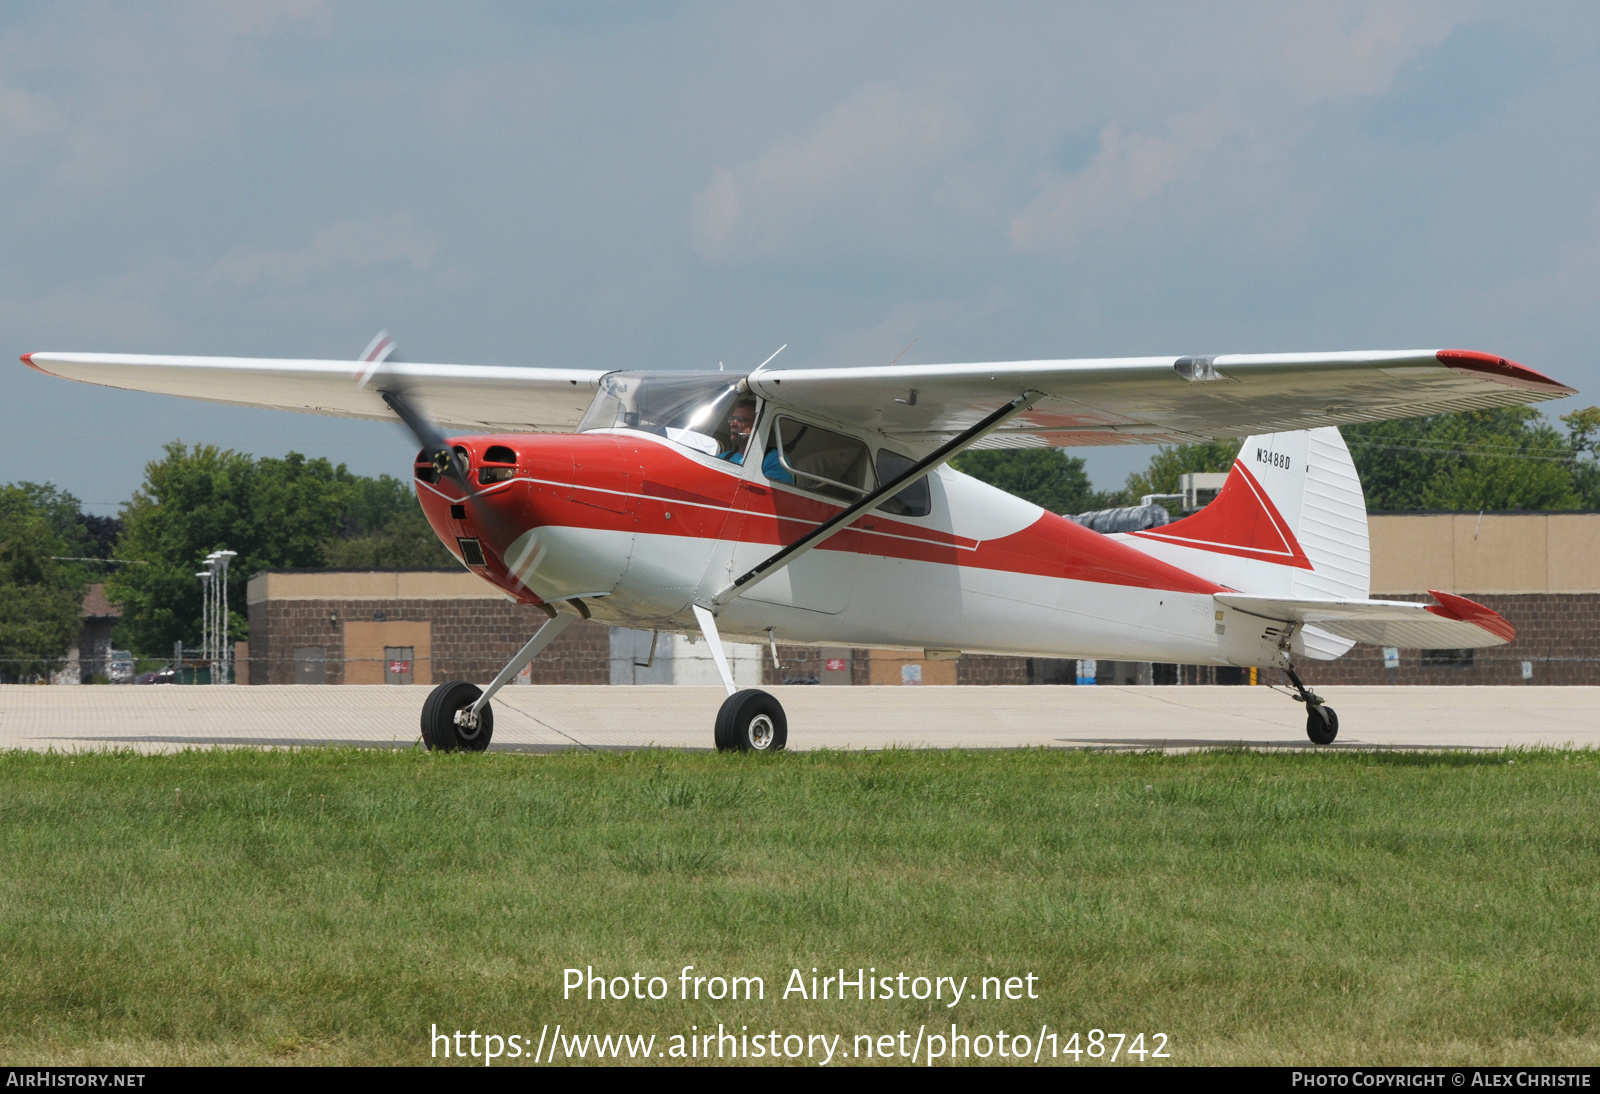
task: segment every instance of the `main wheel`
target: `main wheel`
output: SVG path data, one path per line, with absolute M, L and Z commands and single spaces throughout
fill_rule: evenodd
M 780 703 L 768 693 L 754 688 L 739 691 L 727 698 L 720 708 L 715 724 L 715 743 L 719 751 L 778 751 L 785 748 L 787 736 L 786 716 Z
M 457 712 L 472 705 L 483 692 L 476 685 L 463 681 L 450 681 L 439 685 L 431 691 L 422 709 L 421 726 L 423 741 L 430 750 L 449 751 L 461 750 L 482 751 L 488 747 L 493 731 L 493 708 L 486 705 L 478 714 L 478 725 L 473 730 L 456 724 L 454 719 Z
M 1309 739 L 1314 743 L 1320 745 L 1332 744 L 1338 732 L 1338 716 L 1332 708 L 1325 705 L 1308 707 L 1307 732 Z

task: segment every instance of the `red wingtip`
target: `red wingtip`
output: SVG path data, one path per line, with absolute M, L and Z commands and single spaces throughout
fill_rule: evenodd
M 33 353 L 27 353 L 20 356 L 19 360 L 29 368 L 44 374 L 44 370 L 35 365 L 32 359 Z
M 1535 370 L 1495 355 L 1465 350 L 1441 350 L 1435 355 L 1440 362 L 1460 372 L 1481 374 L 1512 386 L 1541 391 L 1557 391 L 1567 394 L 1575 394 L 1578 390 L 1554 380 Z
M 1435 590 L 1428 591 L 1440 603 L 1428 606 L 1427 611 L 1445 618 L 1472 623 L 1509 643 L 1517 636 L 1514 626 L 1502 616 L 1485 606 L 1464 597 Z

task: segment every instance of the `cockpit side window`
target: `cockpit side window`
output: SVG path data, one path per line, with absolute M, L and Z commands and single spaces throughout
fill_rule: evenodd
M 764 460 L 763 469 L 767 477 L 779 481 L 791 481 L 802 488 L 839 500 L 850 502 L 871 491 L 876 483 L 868 447 L 859 440 L 788 417 L 778 417 L 771 435 L 771 446 L 776 459 Z
M 878 506 L 880 511 L 893 515 L 913 517 L 928 516 L 932 509 L 929 479 L 924 474 Z M 915 461 L 905 456 L 886 450 L 878 450 L 878 473 L 880 482 L 886 483 L 911 468 Z

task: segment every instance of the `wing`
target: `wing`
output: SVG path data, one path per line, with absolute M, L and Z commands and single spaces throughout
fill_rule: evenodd
M 373 365 L 366 362 L 37 352 L 22 356 L 23 363 L 46 374 L 117 388 L 174 395 L 229 404 L 390 421 L 395 418 L 376 391 L 382 380 L 373 376 Z M 507 432 L 568 431 L 579 425 L 605 371 L 406 363 L 385 363 L 378 377 L 398 381 L 431 419 L 449 426 Z
M 1515 628 L 1495 611 L 1463 597 L 1431 590 L 1438 603 L 1430 605 L 1416 602 L 1375 600 L 1316 600 L 1223 593 L 1213 596 L 1218 604 L 1267 620 L 1308 624 L 1352 641 L 1407 648 L 1458 649 L 1502 645 L 1515 638 Z
M 1308 354 L 1265 354 L 759 371 L 749 377 L 750 386 L 766 398 L 852 425 L 877 429 L 913 448 L 934 447 L 1024 391 L 1044 393 L 1034 405 L 974 448 L 1180 443 L 1530 403 L 1574 393 L 1574 389 L 1504 358 L 1460 349 Z

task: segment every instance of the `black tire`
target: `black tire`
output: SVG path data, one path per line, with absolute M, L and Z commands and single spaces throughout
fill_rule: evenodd
M 772 752 L 784 750 L 787 738 L 787 720 L 781 704 L 771 694 L 755 689 L 745 689 L 737 692 L 724 701 L 718 713 L 715 728 L 715 743 L 719 751 L 751 751 Z
M 448 751 L 483 751 L 488 747 L 493 733 L 493 706 L 485 706 L 478 716 L 478 728 L 473 732 L 457 725 L 454 720 L 456 712 L 473 704 L 483 692 L 476 685 L 463 681 L 450 681 L 439 685 L 431 691 L 422 709 L 421 724 L 423 741 L 429 750 Z
M 1333 743 L 1338 733 L 1338 718 L 1336 712 L 1330 707 L 1324 705 L 1309 707 L 1306 727 L 1308 736 L 1314 744 L 1325 745 Z

